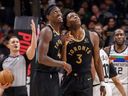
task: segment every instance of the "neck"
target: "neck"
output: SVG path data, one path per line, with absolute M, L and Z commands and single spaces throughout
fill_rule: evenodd
M 17 52 L 10 52 L 10 56 L 14 56 L 13 57 L 20 55 L 19 51 Z
M 82 27 L 80 27 L 74 30 L 73 28 L 71 31 L 72 36 L 73 35 L 75 39 L 81 39 L 83 34 L 83 30 Z
M 126 47 L 126 45 L 124 43 L 123 45 L 119 45 L 115 44 L 115 48 L 117 51 L 121 51 L 125 49 Z
M 53 29 L 54 30 L 58 33 L 60 33 L 60 28 L 61 24 L 59 23 L 54 23 L 50 22 L 50 24 Z

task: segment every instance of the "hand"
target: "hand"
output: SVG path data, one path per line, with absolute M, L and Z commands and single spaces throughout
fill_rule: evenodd
M 72 69 L 71 65 L 65 62 L 64 62 L 63 66 L 64 70 L 68 73 L 66 74 L 69 75 L 71 73 Z
M 61 38 L 63 43 L 66 44 L 70 41 L 72 41 L 74 38 L 72 34 L 71 36 L 71 32 L 69 32 L 67 33 L 61 36 L 63 37 Z
M 33 18 L 31 21 L 31 29 L 33 33 L 36 33 L 36 29 L 35 24 Z
M 9 88 L 12 84 L 7 83 L 3 85 L 0 83 L 0 89 L 4 89 L 2 90 Z
M 106 91 L 105 86 L 100 86 L 100 96 L 105 96 L 106 95 Z

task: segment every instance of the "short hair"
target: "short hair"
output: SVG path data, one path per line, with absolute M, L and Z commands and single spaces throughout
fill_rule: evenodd
M 116 29 L 114 32 L 114 36 L 115 34 L 115 33 L 119 31 L 123 31 L 124 33 L 125 34 L 126 34 L 124 30 L 120 28 Z
M 67 21 L 67 16 L 70 12 L 71 13 L 75 11 L 68 9 L 64 12 L 63 17 L 63 25 L 66 30 L 68 30 Z
M 20 39 L 15 35 L 11 36 L 10 36 L 8 40 L 10 41 L 10 39 L 15 38 Z
M 46 16 L 49 15 L 53 8 L 58 7 L 54 4 L 50 5 L 49 5 L 45 11 L 45 14 Z

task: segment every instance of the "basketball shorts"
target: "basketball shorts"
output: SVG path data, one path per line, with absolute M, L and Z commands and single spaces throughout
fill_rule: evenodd
M 64 78 L 61 85 L 62 91 L 62 96 L 92 96 L 92 88 L 93 90 L 92 83 L 92 76 L 91 75 L 81 74 L 81 75 L 74 73 L 73 73 L 69 75 L 64 77 Z
M 30 84 L 31 88 L 30 86 L 30 96 L 60 96 L 60 92 L 59 81 L 58 73 L 57 72 L 55 73 L 51 73 L 39 72 L 35 72 L 33 75 L 32 82 Z

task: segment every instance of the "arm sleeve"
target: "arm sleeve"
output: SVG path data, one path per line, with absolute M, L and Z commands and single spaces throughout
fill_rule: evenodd
M 117 75 L 116 68 L 112 65 L 114 64 L 109 64 L 109 69 L 110 67 L 109 72 L 109 78 L 115 77 Z

